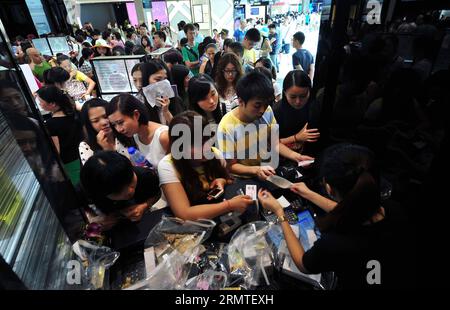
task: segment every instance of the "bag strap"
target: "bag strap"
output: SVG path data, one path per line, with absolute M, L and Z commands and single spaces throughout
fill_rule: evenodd
M 198 59 L 199 59 L 199 55 L 193 50 L 189 47 L 185 47 L 190 53 Z

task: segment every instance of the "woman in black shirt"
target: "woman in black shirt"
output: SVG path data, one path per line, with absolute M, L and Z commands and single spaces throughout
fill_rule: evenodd
M 314 274 L 331 271 L 337 274 L 339 288 L 362 288 L 398 287 L 405 284 L 406 279 L 400 271 L 411 258 L 403 256 L 407 251 L 401 248 L 407 243 L 405 238 L 400 239 L 402 229 L 394 210 L 381 202 L 379 180 L 379 176 L 372 153 L 364 147 L 348 144 L 339 144 L 328 149 L 321 164 L 321 172 L 327 193 L 338 203 L 329 206 L 327 215 L 318 219 L 318 226 L 322 234 L 309 250 L 305 251 L 286 219 L 282 207 L 269 192 L 261 190 L 258 195 L 263 207 L 272 211 L 278 216 L 278 221 L 281 225 L 291 257 L 298 268 L 301 272 Z M 299 184 L 295 184 L 291 189 L 295 194 L 300 192 Z
M 293 70 L 287 74 L 283 82 L 283 93 L 281 102 L 274 109 L 274 115 L 279 125 L 280 137 L 280 142 L 285 145 L 294 150 L 299 151 L 303 148 L 306 143 L 311 143 L 315 142 L 319 139 L 320 134 L 317 128 L 318 112 L 317 107 L 313 99 L 311 92 L 311 81 L 307 74 L 301 70 Z
M 96 209 L 94 221 L 102 225 L 103 230 L 108 230 L 117 223 L 123 217 L 133 222 L 140 221 L 144 215 L 160 197 L 160 193 L 158 176 L 154 171 L 144 167 L 133 167 L 131 163 L 125 156 L 113 151 L 99 151 L 87 160 L 81 170 L 81 184 L 83 193 L 91 204 L 95 204 Z
M 40 105 L 43 109 L 52 113 L 52 117 L 46 121 L 46 125 L 67 172 L 74 186 L 79 182 L 80 162 L 78 151 L 78 147 L 82 137 L 81 125 L 77 117 L 75 109 L 68 96 L 63 93 L 57 86 L 45 86 L 37 91 Z

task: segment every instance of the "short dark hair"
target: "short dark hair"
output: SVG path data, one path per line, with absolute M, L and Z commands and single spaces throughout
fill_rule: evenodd
M 62 62 L 67 60 L 71 61 L 70 60 L 69 56 L 68 56 L 64 54 L 60 54 L 59 56 L 58 54 L 56 61 L 58 65 L 61 65 Z
M 75 38 L 76 42 L 81 43 L 85 40 L 85 37 L 83 35 L 79 34 L 78 36 L 77 34 Z
M 115 38 L 115 39 L 120 41 L 122 38 L 120 33 L 118 32 L 113 32 L 113 34 Z
M 233 39 L 229 38 L 228 38 L 226 39 L 225 39 L 223 43 L 223 47 L 229 47 L 232 42 L 233 44 Z
M 261 57 L 256 61 L 255 65 L 256 67 L 256 64 L 261 63 L 263 66 L 264 67 L 270 71 L 272 75 L 272 78 L 276 80 L 277 76 L 276 68 L 275 67 L 270 59 L 266 57 Z
M 94 52 L 91 48 L 83 48 L 81 52 L 82 56 L 82 58 L 88 59 Z
M 158 35 L 162 40 L 164 43 L 166 40 L 166 34 L 162 31 L 158 31 L 154 33 L 154 35 Z
M 126 55 L 126 50 L 121 46 L 116 46 L 112 48 L 112 55 L 117 56 L 121 56 Z
M 244 49 L 243 45 L 239 42 L 231 42 L 228 47 L 230 48 L 232 52 L 242 58 L 244 54 Z
M 237 84 L 236 89 L 237 96 L 244 101 L 245 104 L 249 102 L 251 99 L 255 98 L 267 100 L 269 102 L 274 102 L 274 90 L 273 85 L 271 80 L 263 74 L 257 71 L 253 71 L 240 79 Z
M 182 55 L 180 52 L 175 49 L 169 51 L 163 55 L 163 59 L 165 63 L 176 64 L 184 64 Z
M 67 71 L 60 67 L 52 67 L 52 68 L 45 70 L 43 74 L 43 78 L 45 85 L 53 85 L 56 83 L 62 83 L 67 81 L 70 79 L 70 75 Z
M 251 41 L 254 42 L 259 42 L 261 39 L 261 35 L 258 29 L 254 28 L 250 28 L 246 33 L 245 36 L 246 39 Z
M 125 47 L 125 51 L 127 55 L 131 55 L 133 51 L 133 49 L 135 45 L 134 43 L 130 41 L 126 41 L 124 45 Z
M 269 25 L 268 28 L 270 29 L 271 28 L 276 29 L 277 25 L 276 27 L 276 24 L 273 23 Z
M 121 192 L 126 187 L 133 181 L 134 173 L 131 162 L 124 156 L 114 151 L 99 151 L 89 158 L 83 166 L 80 173 L 81 186 L 90 198 L 106 198 L 108 195 Z
M 186 25 L 186 22 L 183 20 L 181 21 L 177 24 L 179 31 L 184 30 L 184 26 Z
M 185 33 L 186 35 L 188 31 L 195 31 L 195 28 L 193 24 L 186 24 L 183 29 Z
M 184 39 L 183 37 L 180 41 L 180 44 L 182 47 L 187 44 L 188 40 L 185 36 Z
M 197 23 L 192 24 L 195 26 L 193 27 L 196 27 L 199 31 L 200 29 L 200 25 Z
M 140 45 L 137 45 L 133 46 L 133 47 L 131 51 L 132 55 L 145 55 L 147 54 L 144 48 Z
M 293 35 L 294 40 L 296 40 L 301 44 L 303 45 L 305 41 L 305 36 L 303 32 L 299 31 L 297 32 Z
M 102 33 L 102 39 L 105 40 L 111 36 L 111 32 L 108 30 L 104 31 Z

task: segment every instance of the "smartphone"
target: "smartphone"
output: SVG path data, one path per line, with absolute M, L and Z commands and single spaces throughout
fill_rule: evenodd
M 218 187 L 213 188 L 211 191 L 208 192 L 208 197 L 215 199 L 219 198 L 222 194 L 223 196 L 224 190 Z
M 162 99 L 163 98 L 163 94 L 161 92 L 157 92 L 156 95 L 155 100 L 156 106 L 160 107 L 161 106 L 159 102 L 157 100 L 158 98 Z

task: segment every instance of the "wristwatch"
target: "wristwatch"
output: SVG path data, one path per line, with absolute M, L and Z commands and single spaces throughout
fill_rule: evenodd
M 284 215 L 280 216 L 278 216 L 277 219 L 277 223 L 280 224 L 283 222 L 288 221 L 287 217 Z

